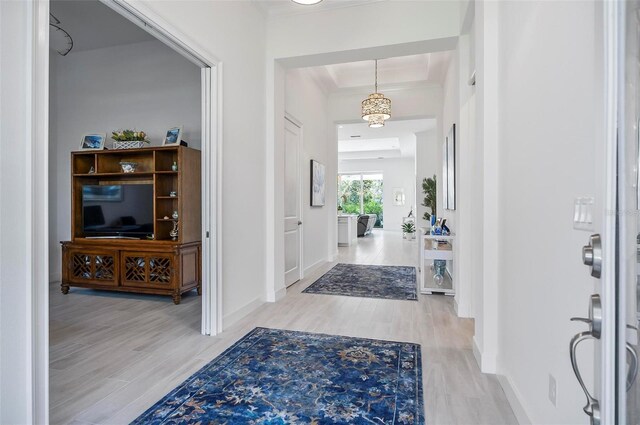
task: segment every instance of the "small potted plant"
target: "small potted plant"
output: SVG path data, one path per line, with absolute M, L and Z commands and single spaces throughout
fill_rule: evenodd
M 144 131 L 139 131 L 135 130 L 125 129 L 126 130 L 113 131 L 111 138 L 114 140 L 113 145 L 113 149 L 129 149 L 142 148 L 145 144 L 149 144 L 150 142 L 147 135 Z
M 408 240 L 414 240 L 415 226 L 414 222 L 410 221 L 409 221 L 402 224 L 402 230 Z

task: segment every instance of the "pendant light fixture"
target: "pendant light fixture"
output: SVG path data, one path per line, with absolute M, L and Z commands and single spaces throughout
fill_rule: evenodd
M 370 94 L 367 99 L 362 101 L 362 118 L 369 122 L 369 127 L 374 128 L 379 128 L 384 126 L 386 120 L 391 117 L 391 100 L 387 98 L 382 94 L 378 93 L 377 70 L 377 60 L 375 60 L 375 88 L 374 93 Z

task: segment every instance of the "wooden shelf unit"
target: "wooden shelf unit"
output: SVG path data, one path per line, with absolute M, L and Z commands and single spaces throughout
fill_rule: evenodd
M 71 218 L 72 240 L 62 242 L 63 256 L 63 275 L 61 289 L 66 294 L 71 286 L 132 292 L 171 295 L 177 305 L 183 292 L 201 288 L 201 172 L 200 151 L 182 146 L 165 146 L 138 149 L 71 152 Z M 115 184 L 153 184 L 153 239 L 143 240 L 85 238 L 82 220 L 82 185 L 111 185 Z M 134 173 L 122 173 L 120 161 L 138 163 Z M 174 211 L 178 212 L 178 236 L 175 240 L 170 236 L 175 220 L 171 217 Z M 178 167 L 177 171 L 171 170 L 174 161 Z M 175 197 L 169 196 L 171 191 L 177 192 Z

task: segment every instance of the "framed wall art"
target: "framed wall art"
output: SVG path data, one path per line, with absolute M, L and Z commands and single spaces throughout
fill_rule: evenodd
M 311 160 L 311 201 L 310 205 L 314 207 L 325 206 L 325 165 L 315 160 Z

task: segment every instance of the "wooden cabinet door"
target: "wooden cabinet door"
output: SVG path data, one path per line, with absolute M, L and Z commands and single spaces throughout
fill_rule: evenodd
M 66 275 L 70 283 L 85 284 L 92 284 L 106 286 L 118 286 L 118 251 L 112 250 L 85 248 L 69 248 L 66 254 L 67 259 L 66 264 L 68 268 Z
M 141 288 L 154 288 L 170 289 L 174 288 L 174 284 L 176 273 L 176 265 L 175 256 L 171 253 L 151 252 L 129 251 L 123 251 L 121 254 L 121 280 L 122 286 Z

